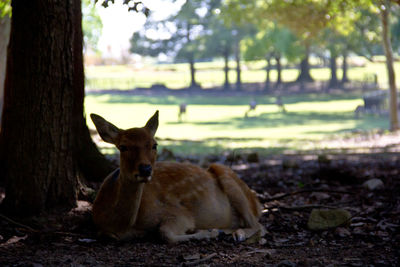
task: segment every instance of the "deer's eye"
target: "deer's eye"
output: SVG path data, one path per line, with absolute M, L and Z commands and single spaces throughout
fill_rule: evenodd
M 127 146 L 124 145 L 120 145 L 119 148 L 120 152 L 124 152 L 128 150 Z
M 157 150 L 157 148 L 158 144 L 156 142 L 152 147 L 153 150 Z

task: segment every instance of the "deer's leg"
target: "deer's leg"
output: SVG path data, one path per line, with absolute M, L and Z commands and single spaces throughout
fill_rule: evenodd
M 215 238 L 219 235 L 219 231 L 215 229 L 209 230 L 197 230 L 192 233 L 187 233 L 195 230 L 195 225 L 192 217 L 185 216 L 180 215 L 178 216 L 172 216 L 161 224 L 160 229 L 160 233 L 165 240 L 170 243 L 174 243 L 183 241 L 187 241 L 191 239 L 206 239 Z
M 260 213 L 260 205 L 255 195 L 236 175 L 231 169 L 222 165 L 215 164 L 210 167 L 209 171 L 214 174 L 224 192 L 227 196 L 233 209 L 237 212 L 239 218 L 236 224 L 242 228 L 232 231 L 232 234 L 235 240 L 239 241 L 243 241 L 257 233 L 259 231 L 262 237 L 266 232 L 265 228 L 258 222 L 258 220 Z

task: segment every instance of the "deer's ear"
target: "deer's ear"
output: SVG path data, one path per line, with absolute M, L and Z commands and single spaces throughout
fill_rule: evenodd
M 103 118 L 100 116 L 96 114 L 90 114 L 90 116 L 99 134 L 104 141 L 115 145 L 116 139 L 121 130 L 111 123 L 107 121 Z
M 153 116 L 149 119 L 145 126 L 146 130 L 147 128 L 153 137 L 154 137 L 158 127 L 159 121 L 158 122 L 158 117 L 159 111 L 157 110 Z

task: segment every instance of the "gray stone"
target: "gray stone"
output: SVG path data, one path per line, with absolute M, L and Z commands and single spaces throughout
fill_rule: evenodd
M 371 191 L 379 189 L 381 189 L 385 186 L 384 185 L 382 181 L 382 180 L 376 178 L 368 180 L 367 181 L 363 183 L 363 187 L 364 187 Z
M 348 211 L 341 209 L 324 210 L 318 209 L 313 209 L 311 213 L 307 224 L 309 229 L 317 231 L 330 229 L 349 223 L 351 215 Z

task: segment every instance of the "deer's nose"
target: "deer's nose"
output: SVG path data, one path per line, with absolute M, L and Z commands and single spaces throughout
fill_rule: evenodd
M 150 165 L 144 164 L 140 164 L 138 169 L 139 171 L 139 176 L 144 177 L 149 177 L 151 175 L 152 171 L 152 166 Z

